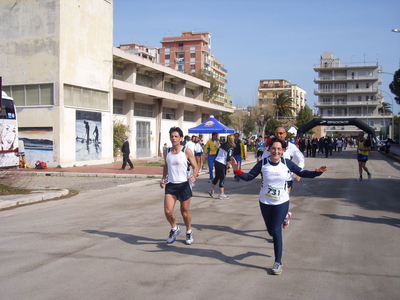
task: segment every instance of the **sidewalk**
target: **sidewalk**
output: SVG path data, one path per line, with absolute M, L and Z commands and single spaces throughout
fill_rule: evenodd
M 162 167 L 144 166 L 139 166 L 136 164 L 143 164 L 147 162 L 158 161 L 162 161 L 161 159 L 159 160 L 150 159 L 146 160 L 138 159 L 132 161 L 134 165 L 134 169 L 129 171 L 129 166 L 123 170 L 118 170 L 121 168 L 122 162 L 116 162 L 107 164 L 93 165 L 79 166 L 75 167 L 59 168 L 36 169 L 32 168 L 24 169 L 16 169 L 11 171 L 25 172 L 29 172 L 33 174 L 42 175 L 48 174 L 62 176 L 101 176 L 108 177 L 106 176 L 119 177 L 143 177 L 154 176 L 158 177 L 162 176 L 163 169 Z
M 60 168 L 36 169 L 31 168 L 25 169 L 11 169 L 10 172 L 25 172 L 40 176 L 54 176 L 91 177 L 120 177 L 149 178 L 161 178 L 163 173 L 163 167 L 143 166 L 139 166 L 136 164 L 143 164 L 147 162 L 162 161 L 161 157 L 160 159 L 149 159 L 145 160 L 141 159 L 133 160 L 134 169 L 130 171 L 128 166 L 125 170 L 118 170 L 121 168 L 122 162 L 116 162 L 108 164 L 80 166 L 78 167 Z M 23 194 L 0 196 L 0 210 L 16 207 L 22 205 L 53 199 L 67 195 L 69 191 L 65 189 L 59 190 L 50 189 L 46 190 L 35 190 L 30 194 Z M 249 154 L 249 159 L 243 162 L 243 165 L 248 164 L 254 164 L 256 161 L 253 154 Z M 208 176 L 208 169 L 200 173 L 199 176 Z

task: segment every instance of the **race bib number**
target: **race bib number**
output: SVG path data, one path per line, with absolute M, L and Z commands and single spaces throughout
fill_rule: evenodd
M 275 200 L 279 200 L 283 190 L 283 188 L 275 187 L 273 187 L 269 185 L 267 188 L 267 193 L 264 195 L 267 197 Z

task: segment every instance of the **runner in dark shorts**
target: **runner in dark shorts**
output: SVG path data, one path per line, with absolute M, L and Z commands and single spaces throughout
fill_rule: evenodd
M 192 196 L 192 189 L 190 188 L 189 181 L 185 182 L 176 184 L 172 183 L 168 183 L 165 188 L 165 194 L 170 194 L 176 196 L 179 201 L 183 202 L 191 198 Z

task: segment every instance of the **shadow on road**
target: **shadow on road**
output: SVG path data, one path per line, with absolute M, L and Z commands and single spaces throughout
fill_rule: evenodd
M 383 216 L 379 218 L 374 218 L 357 215 L 353 215 L 353 217 L 347 216 L 342 216 L 334 214 L 322 214 L 320 215 L 325 216 L 334 219 L 350 221 L 354 221 L 371 223 L 376 224 L 384 224 L 395 227 L 400 228 L 400 219 L 388 217 Z
M 270 255 L 262 254 L 250 251 L 242 254 L 232 256 L 226 255 L 220 251 L 216 250 L 196 248 L 192 245 L 184 248 L 174 246 L 177 244 L 166 244 L 166 239 L 156 239 L 140 236 L 115 232 L 92 230 L 82 230 L 83 232 L 102 235 L 112 238 L 117 238 L 126 243 L 134 245 L 154 245 L 159 249 L 151 250 L 143 250 L 141 251 L 152 253 L 162 253 L 168 251 L 187 255 L 191 255 L 201 257 L 206 257 L 216 259 L 222 262 L 234 265 L 259 269 L 269 271 L 270 269 L 255 265 L 239 262 L 249 257 L 256 256 L 271 257 Z M 221 227 L 218 229 L 230 228 L 225 226 L 207 226 L 203 227 L 198 225 L 194 228 L 202 228 L 201 229 L 213 227 Z M 240 231 L 231 229 L 230 231 L 240 235 Z

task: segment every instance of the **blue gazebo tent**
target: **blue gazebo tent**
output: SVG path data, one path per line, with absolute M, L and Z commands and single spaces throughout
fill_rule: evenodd
M 235 133 L 235 129 L 228 127 L 221 123 L 211 115 L 205 122 L 195 127 L 189 129 L 188 132 L 191 133 L 208 134 L 212 134 L 213 132 L 217 132 L 218 134 L 222 134 Z

